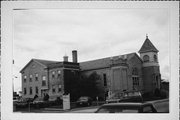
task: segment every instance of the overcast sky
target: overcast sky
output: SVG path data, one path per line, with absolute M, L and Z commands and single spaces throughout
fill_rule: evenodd
M 168 11 L 165 9 L 40 9 L 34 10 L 14 10 L 13 20 L 14 24 L 13 28 L 14 32 L 13 44 L 14 42 L 13 51 L 14 55 L 13 56 L 15 61 L 14 68 L 14 75 L 18 77 L 14 79 L 15 91 L 21 90 L 21 76 L 19 72 L 32 58 L 48 60 L 62 61 L 65 54 L 69 56 L 69 61 L 72 61 L 72 53 L 71 53 L 74 49 L 78 51 L 78 60 L 79 62 L 91 60 L 134 52 L 138 52 L 142 45 L 145 40 L 147 33 L 150 40 L 155 46 L 159 51 L 159 61 L 161 74 L 162 78 L 168 80 L 170 76 L 169 75 L 169 38 L 169 30 Z

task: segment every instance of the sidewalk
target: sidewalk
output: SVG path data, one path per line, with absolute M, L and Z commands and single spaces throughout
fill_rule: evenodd
M 63 108 L 52 107 L 50 108 L 44 108 L 44 110 L 51 111 L 55 111 L 68 112 L 79 110 L 89 109 L 98 108 L 100 106 L 91 106 L 89 107 L 84 107 L 74 108 L 67 110 L 63 110 Z

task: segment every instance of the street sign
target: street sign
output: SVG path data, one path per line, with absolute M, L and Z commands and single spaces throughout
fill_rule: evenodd
M 70 109 L 70 94 L 66 95 L 63 95 L 63 110 L 67 110 Z

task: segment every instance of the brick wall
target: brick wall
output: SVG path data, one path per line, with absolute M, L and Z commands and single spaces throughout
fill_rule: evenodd
M 47 78 L 48 74 L 46 69 L 43 68 L 45 67 L 35 62 L 31 62 L 27 67 L 27 68 L 22 71 L 22 96 L 26 98 L 33 98 L 36 93 L 35 92 L 35 87 L 38 87 L 38 96 L 41 96 L 42 81 L 42 77 L 45 76 L 46 76 L 46 85 L 42 87 L 46 89 L 47 87 L 48 89 L 48 85 Z M 38 74 L 38 80 L 35 79 L 35 74 Z M 25 83 L 24 81 L 24 76 L 27 76 L 26 81 Z M 30 94 L 30 87 L 32 87 L 32 94 Z M 24 95 L 24 88 L 26 88 L 26 95 Z M 30 83 L 30 75 L 32 75 L 32 80 Z

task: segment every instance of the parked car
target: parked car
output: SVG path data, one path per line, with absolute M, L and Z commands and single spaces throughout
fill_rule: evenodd
M 134 96 L 136 97 L 127 97 L 119 100 L 119 102 L 143 102 L 143 98 L 139 96 Z
M 156 110 L 157 110 L 158 113 L 169 113 L 169 99 L 163 99 L 159 100 L 151 101 L 151 102 Z
M 90 97 L 86 96 L 84 96 L 80 97 L 76 102 L 76 105 L 79 106 L 88 106 L 92 105 L 92 99 Z
M 49 101 L 48 102 L 50 106 L 58 105 L 62 105 L 62 101 L 64 101 L 59 97 L 55 97 L 53 98 L 49 98 Z
M 154 107 L 152 103 L 108 103 L 110 104 L 105 104 L 100 107 L 95 113 L 157 113 L 157 111 Z
M 39 98 L 37 98 L 33 101 L 32 106 L 35 108 L 41 108 L 49 106 L 49 105 L 48 101 L 44 101 L 43 98 L 37 97 Z
M 126 102 L 139 102 L 137 103 L 142 102 L 143 102 L 143 98 L 141 97 L 125 97 L 127 98 L 115 99 L 110 99 L 106 100 L 106 103 L 113 103 Z
M 28 107 L 29 103 L 30 105 L 33 100 L 32 98 L 22 98 L 17 101 L 15 102 L 14 103 L 17 108 L 23 108 Z

